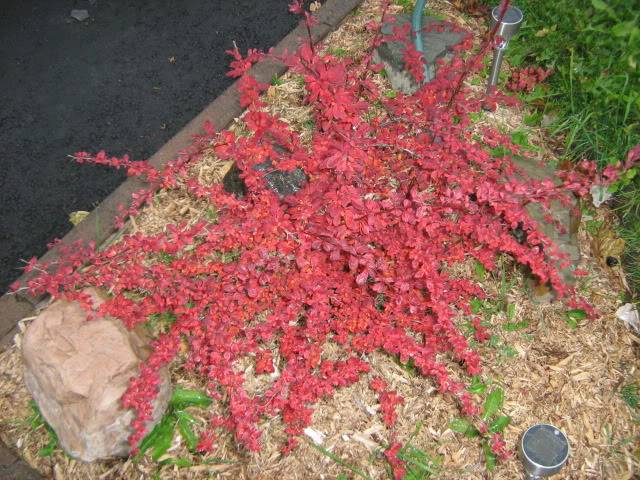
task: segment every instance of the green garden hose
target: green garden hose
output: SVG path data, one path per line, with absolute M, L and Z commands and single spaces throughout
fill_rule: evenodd
M 424 56 L 424 44 L 422 34 L 422 27 L 423 11 L 425 7 L 426 0 L 416 0 L 416 4 L 414 8 L 412 19 L 412 33 L 415 33 L 414 41 L 415 49 Z M 433 78 L 428 66 L 425 62 L 424 69 L 424 82 L 430 82 Z

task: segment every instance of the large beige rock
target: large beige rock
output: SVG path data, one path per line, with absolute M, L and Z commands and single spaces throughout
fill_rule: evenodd
M 22 345 L 25 368 L 24 379 L 43 416 L 56 432 L 61 445 L 69 455 L 87 462 L 115 456 L 127 456 L 129 449 L 128 438 L 132 431 L 130 425 L 134 412 L 120 408 L 120 398 L 127 388 L 130 378 L 138 373 L 138 364 L 149 355 L 144 337 L 125 328 L 119 320 L 107 317 L 87 320 L 86 312 L 76 303 L 56 301 L 39 315 L 26 330 Z M 163 372 L 159 395 L 155 402 L 153 419 L 148 424 L 149 429 L 158 422 L 166 409 L 171 393 L 170 381 L 167 372 Z M 88 290 L 97 305 L 103 300 L 95 290 Z

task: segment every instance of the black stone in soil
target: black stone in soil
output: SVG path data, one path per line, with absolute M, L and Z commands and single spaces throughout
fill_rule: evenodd
M 274 169 L 270 158 L 265 161 L 254 166 L 255 170 L 264 172 L 264 178 L 268 188 L 282 197 L 293 194 L 300 190 L 305 184 L 307 180 L 305 172 L 300 168 L 296 168 L 289 171 Z M 224 190 L 239 197 L 245 196 L 247 189 L 244 181 L 240 178 L 241 170 L 234 164 L 223 179 Z
M 619 260 L 616 258 L 612 256 L 608 256 L 606 259 L 606 263 L 609 267 L 613 267 L 619 264 Z
M 227 173 L 224 175 L 222 183 L 226 192 L 234 194 L 237 197 L 245 197 L 247 190 L 246 186 L 244 182 L 240 177 L 241 170 L 234 163 Z
M 107 168 L 73 164 L 66 156 L 81 150 L 93 151 L 104 149 L 114 155 L 130 154 L 133 159 L 147 159 L 233 82 L 227 76 L 229 56 L 224 53 L 236 42 L 243 53 L 248 47 L 266 49 L 277 44 L 298 23 L 299 18 L 288 13 L 288 0 L 137 0 L 133 1 L 115 0 L 4 0 L 0 9 L 0 235 L 0 295 L 20 273 L 21 260 L 45 254 L 47 243 L 64 236 L 72 227 L 67 215 L 76 210 L 91 210 L 125 179 L 125 174 Z M 91 17 L 81 22 L 70 18 L 71 9 L 86 9 Z
M 515 229 L 511 230 L 511 233 L 516 240 L 519 244 L 523 244 L 526 242 L 527 236 L 527 232 L 523 230 L 523 226 L 521 221 Z

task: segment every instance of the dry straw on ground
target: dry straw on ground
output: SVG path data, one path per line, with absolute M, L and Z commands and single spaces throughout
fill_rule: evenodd
M 525 292 L 522 275 L 506 258 L 502 265 L 507 283 L 497 277 L 484 281 L 487 292 L 516 306 L 512 321 L 529 323 L 523 330 L 507 331 L 500 326 L 508 320 L 503 312 L 492 316 L 493 344 L 480 347 L 486 380 L 506 391 L 503 413 L 513 418 L 504 435 L 509 446 L 513 448 L 525 427 L 538 422 L 553 423 L 566 431 L 571 443 L 571 458 L 560 479 L 632 479 L 638 471 L 638 420 L 620 397 L 621 386 L 640 382 L 637 366 L 640 342 L 614 315 L 624 289 L 618 272 L 609 268 L 600 260 L 601 248 L 582 230 L 583 267 L 589 274 L 580 280 L 578 288 L 603 315 L 599 320 L 581 322 L 575 331 L 565 323 L 562 305 L 536 305 Z M 420 422 L 423 426 L 410 444 L 432 456 L 443 460 L 435 479 L 523 479 L 517 458 L 499 464 L 492 477 L 487 474 L 478 442 L 451 431 L 446 425 L 459 414 L 452 401 L 437 394 L 432 381 L 412 374 L 385 355 L 375 354 L 368 358 L 373 371 L 353 386 L 341 390 L 317 406 L 311 434 L 322 440 L 322 447 L 374 479 L 389 478 L 380 452 L 393 436 L 401 441 L 409 439 Z M 282 456 L 279 449 L 285 438 L 282 423 L 276 418 L 264 421 L 264 450 L 256 455 L 240 451 L 229 438 L 221 440 L 212 456 L 221 459 L 187 468 L 159 466 L 148 461 L 114 460 L 85 465 L 56 451 L 52 457 L 42 458 L 36 453 L 48 440 L 43 430 L 32 432 L 25 420 L 31 413 L 28 394 L 23 384 L 18 335 L 16 345 L 0 354 L 0 437 L 49 478 L 76 480 L 84 479 L 201 478 L 302 479 L 331 479 L 345 472 L 350 478 L 355 474 L 314 447 L 309 439 L 290 455 Z M 167 224 L 187 220 L 192 222 L 211 214 L 210 205 L 195 201 L 180 190 L 158 192 L 153 202 L 126 228 L 150 234 L 161 232 Z M 267 91 L 268 110 L 279 114 L 308 141 L 310 133 L 310 110 L 302 104 L 303 86 L 295 76 L 288 73 Z M 356 14 L 349 16 L 342 26 L 327 39 L 324 46 L 358 60 L 370 38 L 364 24 L 380 15 L 376 0 L 366 0 Z M 374 376 L 382 377 L 406 399 L 398 411 L 398 423 L 393 434 L 386 429 L 377 413 L 377 401 L 367 382 Z M 208 153 L 192 167 L 191 174 L 208 182 L 219 181 L 226 167 Z M 481 120 L 511 131 L 522 127 L 523 110 L 502 108 Z M 446 1 L 430 1 L 430 9 L 478 32 L 478 21 L 458 14 Z M 529 141 L 539 146 L 541 159 L 554 160 L 541 131 L 532 130 Z M 188 387 L 201 388 L 199 380 L 174 367 L 174 382 Z M 178 437 L 169 456 L 192 458 Z M 259 391 L 265 386 L 248 371 L 248 388 Z M 474 276 L 472 265 L 461 265 L 459 274 Z M 329 346 L 322 355 L 327 359 L 338 354 Z M 204 424 L 205 412 L 194 410 Z M 240 118 L 233 129 L 243 131 Z M 591 244 L 599 248 L 591 256 Z M 601 210 L 597 215 L 611 217 Z

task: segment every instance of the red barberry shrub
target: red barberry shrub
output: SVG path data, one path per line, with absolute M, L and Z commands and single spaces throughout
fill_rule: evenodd
M 469 114 L 479 111 L 483 100 L 462 82 L 466 76 L 482 69 L 482 51 L 465 62 L 459 56 L 439 67 L 437 78 L 413 95 L 387 98 L 372 79 L 371 50 L 360 63 L 320 55 L 306 43 L 297 52 L 277 57 L 305 79 L 307 103 L 313 108 L 315 128 L 310 144 L 305 146 L 285 122 L 265 112 L 258 92 L 264 87 L 245 75 L 241 88 L 248 111 L 243 119 L 251 135 L 238 136 L 229 131 L 215 132 L 210 125 L 189 151 L 160 172 L 138 163 L 82 154 L 77 159 L 121 166 L 151 179 L 153 188 L 183 189 L 192 197 L 209 201 L 219 213 L 218 220 L 168 226 L 160 235 L 132 234 L 99 252 L 94 246 L 78 248 L 61 259 L 57 269 L 28 282 L 30 290 L 90 303 L 79 291 L 86 286 L 102 287 L 111 294 L 97 313 L 117 317 L 130 328 L 147 321 L 152 314 L 171 313 L 176 321 L 152 343 L 153 351 L 121 400 L 123 405 L 136 411 L 131 447 L 138 445 L 157 390 L 158 370 L 175 360 L 183 342 L 187 344 L 183 367 L 205 379 L 209 395 L 217 400 L 209 431 L 202 439 L 198 449 L 209 451 L 215 441 L 214 430 L 230 431 L 241 445 L 250 450 L 260 449 L 261 420 L 279 414 L 291 437 L 284 450 L 295 448 L 295 439 L 311 422 L 314 404 L 339 388 L 355 383 L 369 370 L 368 355 L 379 350 L 413 365 L 418 373 L 433 379 L 441 392 L 457 400 L 464 415 L 477 415 L 478 408 L 462 382 L 451 379 L 449 370 L 461 363 L 470 376 L 481 373 L 480 359 L 457 324 L 472 315 L 469 300 L 485 297 L 480 285 L 451 273 L 454 265 L 476 258 L 488 270 L 495 269 L 497 256 L 506 253 L 563 296 L 572 295 L 550 259 L 562 255 L 526 212 L 525 205 L 533 201 L 547 207 L 551 200 L 566 201 L 571 191 L 587 192 L 586 176 L 576 171 L 566 175 L 564 185 L 530 179 L 514 165 L 510 155 L 494 157 L 489 150 L 500 145 L 517 155 L 527 155 L 506 136 L 490 128 L 473 134 Z M 225 192 L 221 184 L 205 185 L 189 175 L 189 164 L 198 161 L 204 148 L 222 160 L 235 160 L 248 191 L 241 200 Z M 304 189 L 284 199 L 267 189 L 261 172 L 251 168 L 269 158 L 277 169 L 303 168 L 309 179 Z M 375 380 L 386 424 L 392 426 L 400 397 Z M 246 361 L 269 383 L 263 391 L 249 395 L 244 385 Z M 259 54 L 251 51 L 247 60 L 234 50 L 234 72 L 242 74 Z M 386 453 L 398 478 L 402 471 L 397 442 Z M 342 352 L 339 361 L 324 356 L 328 343 Z M 511 233 L 516 226 L 527 233 L 522 244 Z M 128 215 L 150 198 L 150 194 L 142 194 Z M 501 453 L 503 446 L 498 437 L 491 440 L 494 451 Z M 478 340 L 487 334 L 475 320 Z
M 531 92 L 537 84 L 542 82 L 554 72 L 551 68 L 546 70 L 541 67 L 530 66 L 520 69 L 513 69 L 509 78 L 508 78 L 506 86 L 508 90 L 519 92 Z
M 508 451 L 506 447 L 506 444 L 499 434 L 491 434 L 490 445 L 491 451 L 499 458 L 504 460 L 510 456 Z
M 387 460 L 391 466 L 395 480 L 403 479 L 406 473 L 405 462 L 399 458 L 399 454 L 402 446 L 399 442 L 395 442 L 384 451 L 384 455 Z

